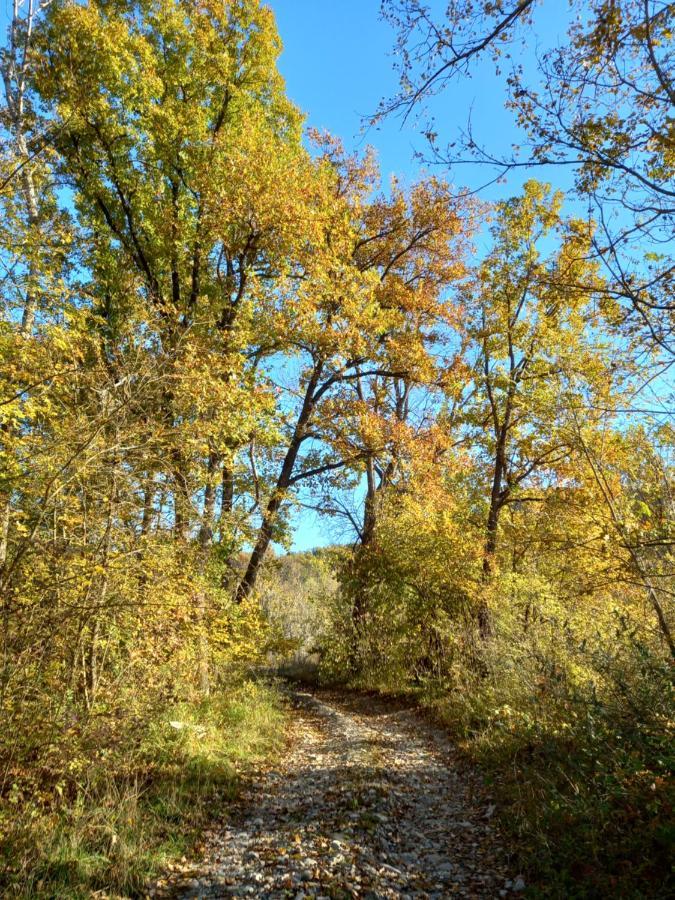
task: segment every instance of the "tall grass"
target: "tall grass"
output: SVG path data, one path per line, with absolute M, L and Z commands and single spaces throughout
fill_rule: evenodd
M 86 898 L 99 889 L 110 896 L 139 896 L 148 880 L 188 851 L 208 818 L 226 812 L 228 803 L 236 796 L 240 778 L 248 766 L 278 752 L 283 741 L 284 710 L 280 695 L 273 688 L 256 682 L 245 681 L 204 701 L 169 705 L 120 753 L 103 754 L 71 780 L 65 779 L 49 803 L 36 790 L 31 798 L 7 794 L 0 808 L 2 843 L 0 847 L 0 891 L 7 897 Z

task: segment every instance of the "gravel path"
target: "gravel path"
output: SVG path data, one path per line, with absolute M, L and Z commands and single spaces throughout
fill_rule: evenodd
M 282 765 L 254 776 L 228 821 L 206 834 L 204 860 L 174 873 L 151 891 L 157 897 L 334 898 L 382 898 L 507 897 L 525 888 L 521 878 L 507 875 L 505 856 L 492 823 L 494 808 L 469 770 L 459 762 L 445 736 L 436 732 L 412 712 L 366 698 L 295 694 L 294 736 Z

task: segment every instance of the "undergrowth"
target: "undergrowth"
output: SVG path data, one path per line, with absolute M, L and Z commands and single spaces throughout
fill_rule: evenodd
M 639 710 L 614 702 L 607 696 L 582 696 L 567 686 L 540 683 L 530 696 L 514 694 L 508 683 L 475 684 L 463 692 L 453 691 L 442 695 L 428 690 L 422 701 L 459 736 L 460 746 L 481 769 L 498 805 L 501 828 L 509 835 L 529 876 L 529 896 L 553 898 L 665 898 L 673 895 L 671 849 L 675 840 L 673 813 L 674 796 L 671 775 L 675 761 L 671 723 L 668 717 L 670 674 L 666 663 L 651 673 L 650 697 L 643 693 Z
M 82 767 L 71 767 L 75 777 L 63 777 L 54 790 L 34 791 L 26 797 L 25 788 L 16 783 L 0 805 L 2 840 L 0 848 L 0 892 L 7 897 L 86 898 L 99 889 L 109 896 L 139 896 L 148 880 L 192 848 L 201 827 L 212 817 L 222 813 L 236 795 L 240 776 L 250 764 L 273 755 L 282 745 L 284 713 L 280 697 L 274 688 L 247 680 L 199 702 L 170 705 L 131 740 L 120 741 L 120 753 L 105 748 Z
M 395 642 L 378 656 L 377 645 L 387 647 L 388 631 L 372 632 L 359 669 L 346 681 L 346 653 L 338 657 L 338 667 L 328 653 L 322 671 L 323 682 L 340 681 L 358 689 L 376 690 L 383 694 L 412 696 L 448 728 L 462 751 L 482 772 L 497 806 L 500 827 L 514 853 L 513 870 L 526 874 L 527 896 L 563 900 L 604 900 L 608 898 L 666 898 L 674 895 L 671 849 L 675 842 L 674 793 L 672 778 L 674 764 L 672 664 L 651 640 L 619 619 L 611 626 L 609 616 L 596 640 L 574 641 L 571 631 L 565 644 L 548 642 L 545 622 L 524 633 L 514 629 L 507 613 L 495 618 L 493 635 L 481 648 L 480 666 L 462 642 L 459 630 L 448 635 L 434 659 L 424 658 L 416 668 L 414 653 L 402 654 Z

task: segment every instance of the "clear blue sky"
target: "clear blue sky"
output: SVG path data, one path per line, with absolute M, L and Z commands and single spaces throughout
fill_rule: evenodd
M 420 166 L 413 158 L 415 149 L 425 149 L 413 116 L 404 126 L 399 119 L 391 119 L 378 129 L 362 133 L 363 118 L 374 112 L 382 98 L 393 94 L 397 86 L 393 52 L 395 32 L 380 16 L 380 0 L 266 0 L 275 14 L 284 49 L 280 61 L 280 68 L 286 80 L 289 95 L 306 115 L 309 126 L 326 129 L 342 139 L 348 147 L 373 146 L 377 151 L 385 177 L 392 173 L 413 179 L 419 174 Z M 496 77 L 492 61 L 487 60 L 476 66 L 470 78 L 458 80 L 433 102 L 433 109 L 440 136 L 450 140 L 458 128 L 465 126 L 470 113 L 475 132 L 487 145 L 507 150 L 518 137 L 511 112 L 504 109 L 504 79 Z M 537 16 L 534 41 L 530 36 L 525 54 L 529 69 L 534 67 L 537 49 L 563 40 L 568 22 L 567 3 L 543 5 Z M 486 181 L 486 170 L 476 166 L 467 166 L 455 177 L 474 188 Z M 509 185 L 494 186 L 485 193 L 486 200 L 511 194 L 528 175 L 520 172 Z M 445 0 L 432 2 L 442 20 Z

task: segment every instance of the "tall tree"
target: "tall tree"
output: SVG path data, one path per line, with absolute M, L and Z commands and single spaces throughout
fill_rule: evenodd
M 484 465 L 488 499 L 485 521 L 483 571 L 485 580 L 491 578 L 495 565 L 502 512 L 512 503 L 540 502 L 540 487 L 563 477 L 574 449 L 565 434 L 569 404 L 585 402 L 611 411 L 611 399 L 618 385 L 598 335 L 593 339 L 593 299 L 602 287 L 595 264 L 587 260 L 592 236 L 584 222 L 563 220 L 560 210 L 563 196 L 536 182 L 527 182 L 523 195 L 497 205 L 492 232 L 492 247 L 465 294 L 468 353 L 473 368 L 464 415 L 471 432 L 470 443 Z M 556 239 L 560 245 L 549 257 L 542 255 L 542 245 Z M 573 381 L 576 393 L 563 389 Z
M 129 315 L 135 306 L 149 323 L 168 375 L 151 415 L 170 443 L 164 452 L 171 458 L 176 536 L 188 538 L 197 515 L 193 508 L 194 491 L 206 489 L 205 515 L 213 518 L 212 495 L 222 469 L 229 470 L 233 453 L 247 438 L 269 400 L 255 386 L 252 345 L 266 343 L 268 298 L 316 227 L 317 172 L 300 144 L 300 115 L 286 98 L 275 63 L 280 47 L 270 10 L 255 1 L 198 4 L 175 2 L 60 4 L 51 11 L 37 82 L 44 102 L 55 105 L 58 119 L 55 142 L 64 179 L 74 190 L 79 214 L 88 231 L 91 250 L 88 263 L 104 316 Z M 202 535 L 213 532 L 213 521 L 203 523 Z
M 400 391 L 406 391 L 406 383 L 423 382 L 433 367 L 426 349 L 429 328 L 448 319 L 448 310 L 440 300 L 443 290 L 461 276 L 465 221 L 446 184 L 433 179 L 416 185 L 408 196 L 395 184 L 390 197 L 369 198 L 375 176 L 370 159 L 346 158 L 338 144 L 327 141 L 323 160 L 332 169 L 334 182 L 333 217 L 326 228 L 323 248 L 318 247 L 312 270 L 299 285 L 294 303 L 286 305 L 286 319 L 278 331 L 289 336 L 289 347 L 305 359 L 295 391 L 298 399 L 288 426 L 287 445 L 262 518 L 259 534 L 236 595 L 241 599 L 253 590 L 261 564 L 274 535 L 278 514 L 292 489 L 328 474 L 347 470 L 372 472 L 375 450 L 350 427 L 366 413 L 362 386 L 370 380 L 393 381 Z M 399 405 L 402 414 L 406 401 L 403 396 Z

